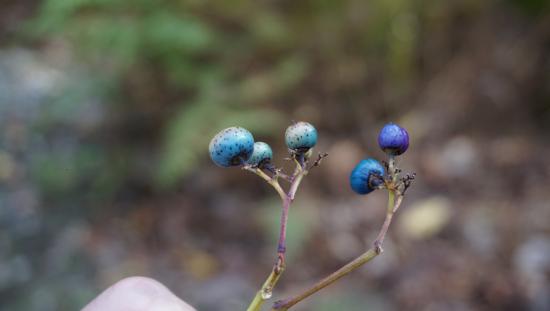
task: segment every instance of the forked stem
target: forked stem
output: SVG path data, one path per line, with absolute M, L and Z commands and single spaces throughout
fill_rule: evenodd
M 270 177 L 261 170 L 257 168 L 246 168 L 257 174 L 273 186 L 280 196 L 282 201 L 282 206 L 280 228 L 279 238 L 277 250 L 277 260 L 270 274 L 260 289 L 255 296 L 246 311 L 259 311 L 264 302 L 272 296 L 272 292 L 283 272 L 286 266 L 285 258 L 286 250 L 286 236 L 288 217 L 290 206 L 294 199 L 298 188 L 303 178 L 307 174 L 307 170 L 304 170 L 302 164 L 298 163 L 291 180 L 291 184 L 288 193 L 285 193 L 276 178 Z
M 366 252 L 315 284 L 297 295 L 287 299 L 275 302 L 271 310 L 274 311 L 285 311 L 324 288 L 332 284 L 343 277 L 367 263 L 377 256 L 382 253 L 382 246 L 385 235 L 389 228 L 393 215 L 400 205 L 402 201 L 403 196 L 395 191 L 397 190 L 388 190 L 389 194 L 387 211 L 384 223 L 372 247 L 367 250 Z
M 286 200 L 287 195 L 280 185 L 278 181 L 277 175 L 274 175 L 274 178 L 269 176 L 259 168 L 256 167 L 244 166 L 243 169 L 247 170 L 253 173 L 254 173 L 263 179 L 274 188 L 281 198 L 282 200 Z

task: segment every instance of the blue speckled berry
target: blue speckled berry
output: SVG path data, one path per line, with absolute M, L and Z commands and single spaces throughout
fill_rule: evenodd
M 378 142 L 381 149 L 385 152 L 391 155 L 401 155 L 408 149 L 409 145 L 409 136 L 407 131 L 403 128 L 396 124 L 392 123 L 387 123 L 382 129 L 378 137 Z
M 250 158 L 248 159 L 247 164 L 254 166 L 260 166 L 263 164 L 269 163 L 272 160 L 273 154 L 271 147 L 266 143 L 264 142 L 255 142 L 254 145 L 253 152 Z
M 223 167 L 237 166 L 245 163 L 249 159 L 253 152 L 254 146 L 254 139 L 251 133 L 247 130 L 241 127 L 230 127 L 219 132 L 211 141 L 209 147 L 210 156 L 214 163 Z
M 375 159 L 371 158 L 367 158 L 359 162 L 356 166 L 351 173 L 350 178 L 350 183 L 351 187 L 356 193 L 364 195 L 369 193 L 376 189 L 377 186 L 381 185 L 383 181 L 382 178 L 375 178 L 375 176 L 383 177 L 385 172 L 384 167 Z
M 297 152 L 301 153 L 305 153 L 311 148 L 315 146 L 317 141 L 317 131 L 314 126 L 307 122 L 298 122 L 288 127 L 285 133 L 285 141 L 288 148 Z

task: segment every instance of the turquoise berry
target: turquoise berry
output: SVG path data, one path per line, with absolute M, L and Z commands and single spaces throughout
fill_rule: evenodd
M 267 143 L 263 142 L 254 142 L 253 152 L 249 159 L 248 158 L 247 164 L 254 166 L 261 166 L 268 163 L 272 160 L 273 156 L 273 153 L 271 148 Z
M 408 149 L 409 145 L 409 136 L 407 131 L 403 128 L 396 124 L 392 123 L 387 123 L 382 129 L 378 137 L 378 142 L 381 149 L 388 154 L 396 156 L 404 153 Z
M 376 187 L 383 183 L 383 178 L 385 171 L 384 167 L 375 159 L 371 158 L 367 158 L 359 162 L 356 166 L 351 173 L 350 178 L 350 183 L 351 187 L 356 193 L 364 195 L 369 193 L 376 189 Z
M 249 159 L 253 152 L 254 146 L 254 139 L 251 133 L 247 130 L 241 127 L 231 127 L 223 130 L 214 136 L 210 143 L 209 148 L 210 156 L 214 163 L 222 167 L 238 166 L 244 164 Z
M 285 141 L 288 148 L 298 153 L 305 153 L 311 148 L 315 146 L 317 142 L 317 131 L 314 126 L 307 122 L 298 122 L 288 127 L 285 133 Z

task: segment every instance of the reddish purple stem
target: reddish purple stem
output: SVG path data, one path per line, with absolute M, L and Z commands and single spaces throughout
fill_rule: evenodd
M 294 201 L 295 194 L 302 179 L 304 175 L 302 172 L 294 176 L 292 183 L 286 197 L 283 201 L 282 211 L 281 215 L 280 232 L 279 240 L 278 245 L 278 261 L 277 265 L 279 268 L 284 265 L 285 261 L 286 245 L 286 235 L 288 219 L 288 215 L 290 207 L 290 204 Z
M 286 233 L 288 218 L 288 214 L 291 200 L 288 196 L 284 201 L 283 204 L 281 216 L 281 222 L 280 233 L 278 245 L 278 253 L 280 258 L 284 258 L 284 255 L 286 251 Z

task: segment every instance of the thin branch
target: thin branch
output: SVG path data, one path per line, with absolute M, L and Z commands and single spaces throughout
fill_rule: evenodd
M 286 181 L 290 183 L 292 182 L 292 177 L 282 172 L 282 169 L 280 168 L 275 167 L 272 163 L 266 163 L 265 165 L 264 163 L 264 168 L 273 174 L 273 177 L 271 178 L 281 178 Z
M 346 275 L 360 267 L 374 258 L 378 255 L 374 246 L 366 252 L 327 277 L 301 293 L 287 300 L 277 301 L 273 306 L 272 311 L 285 311 L 305 299 L 319 291 L 335 282 Z
M 266 280 L 260 289 L 256 294 L 246 311 L 259 311 L 265 300 L 271 298 L 273 289 L 281 276 L 285 268 L 281 269 L 274 267 Z
M 274 188 L 281 198 L 282 200 L 286 200 L 287 195 L 280 185 L 278 181 L 277 174 L 272 177 L 269 176 L 259 168 L 255 167 L 248 166 L 244 166 L 243 169 L 251 172 L 254 173 L 263 179 Z
M 377 252 L 382 253 L 383 251 L 382 247 L 385 236 L 389 228 L 394 214 L 399 207 L 403 199 L 403 194 L 397 194 L 396 196 L 396 191 L 391 191 L 390 189 L 388 200 L 388 206 L 386 215 L 385 220 L 381 229 L 374 243 L 375 249 L 376 247 Z
M 364 253 L 341 268 L 299 294 L 288 299 L 275 302 L 271 310 L 274 311 L 285 311 L 324 288 L 332 284 L 341 278 L 352 272 L 382 253 L 382 246 L 385 235 L 391 223 L 391 220 L 395 212 L 399 207 L 402 201 L 402 195 L 394 190 L 388 190 L 389 194 L 386 218 L 378 236 L 375 241 L 373 246 Z
M 276 171 L 275 175 L 290 183 L 292 183 L 292 176 L 287 175 L 280 170 L 282 169 L 276 169 Z
M 284 192 L 277 181 L 277 174 L 272 178 L 268 176 L 259 169 L 250 169 L 272 185 L 278 192 L 282 200 L 282 207 L 280 225 L 280 231 L 277 252 L 277 260 L 270 274 L 260 289 L 256 294 L 246 311 L 259 311 L 265 300 L 271 298 L 273 289 L 284 271 L 286 266 L 285 256 L 286 252 L 286 237 L 289 208 L 294 199 L 298 188 L 303 178 L 308 173 L 302 168 L 302 164 L 296 161 L 297 166 L 291 178 L 292 181 L 288 193 Z
M 276 266 L 284 266 L 285 262 L 286 244 L 286 235 L 288 219 L 288 215 L 291 202 L 290 198 L 287 196 L 284 201 L 281 212 L 280 225 L 279 237 L 277 250 L 278 258 L 278 262 Z
M 293 202 L 298 188 L 300 184 L 303 179 L 305 173 L 304 171 L 300 171 L 297 176 L 294 177 L 288 193 L 286 198 L 283 203 L 282 211 L 281 215 L 280 232 L 278 244 L 278 256 L 280 260 L 285 261 L 286 243 L 286 237 L 288 218 L 288 214 L 291 203 Z
M 314 167 L 320 166 L 322 160 L 328 156 L 328 153 L 319 153 L 317 158 L 308 169 L 308 170 Z

